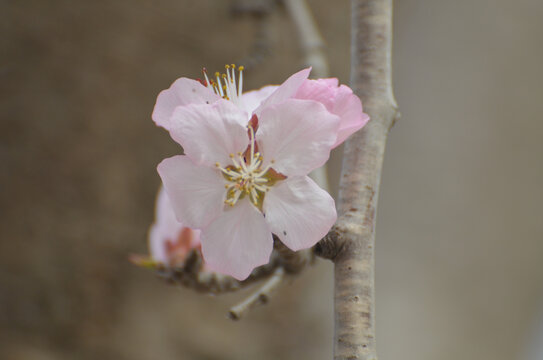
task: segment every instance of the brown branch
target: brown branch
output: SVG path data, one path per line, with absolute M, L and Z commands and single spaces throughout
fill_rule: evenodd
M 377 360 L 375 336 L 374 259 L 375 227 L 377 203 L 382 164 L 388 132 L 398 116 L 396 103 L 392 93 L 391 76 L 392 0 L 352 0 L 351 84 L 355 93 L 361 97 L 365 110 L 371 117 L 370 122 L 359 132 L 355 134 L 346 142 L 345 146 L 338 205 L 340 217 L 328 240 L 323 242 L 318 250 L 334 261 L 335 293 L 334 297 L 335 317 L 334 359 L 354 359 Z
M 314 252 L 310 249 L 295 251 L 290 249 L 280 241 L 278 237 L 274 235 L 274 247 L 278 254 L 280 258 L 281 266 L 285 269 L 286 273 L 292 275 L 300 273 L 305 267 L 313 263 L 315 258 Z
M 202 293 L 216 294 L 216 295 L 230 292 L 234 292 L 267 278 L 273 275 L 277 268 L 281 267 L 283 262 L 275 250 L 272 254 L 269 263 L 254 269 L 247 279 L 240 281 L 230 276 L 208 271 L 203 268 L 201 256 L 197 250 L 193 250 L 186 259 L 182 267 L 169 268 L 162 266 L 157 268 L 158 274 L 167 281 L 173 284 L 178 284 Z
M 182 264 L 172 267 L 157 263 L 147 257 L 134 255 L 130 256 L 130 261 L 137 265 L 155 270 L 160 277 L 173 284 L 178 284 L 202 293 L 220 294 L 224 293 L 237 291 L 260 281 L 267 280 L 275 276 L 278 270 L 289 275 L 296 275 L 313 262 L 314 258 L 314 253 L 310 250 L 304 250 L 296 252 L 289 249 L 274 235 L 274 249 L 272 253 L 268 264 L 255 268 L 248 278 L 242 281 L 236 280 L 235 278 L 206 270 L 203 263 L 201 254 L 199 249 L 193 249 L 187 256 Z
M 322 239 L 315 245 L 313 249 L 314 255 L 330 260 L 334 261 L 335 258 L 339 252 L 338 241 L 339 234 L 338 230 L 335 225 L 323 239 Z

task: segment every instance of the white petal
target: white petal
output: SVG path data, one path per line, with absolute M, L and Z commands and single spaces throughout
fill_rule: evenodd
M 224 186 L 225 182 L 220 172 L 216 169 L 203 166 L 197 166 L 186 156 L 180 155 L 165 159 L 158 165 L 157 169 L 161 178 L 175 213 L 177 220 L 181 222 L 186 226 L 192 228 L 201 228 L 207 225 L 219 216 L 224 206 L 224 201 L 225 191 Z
M 247 278 L 255 267 L 268 263 L 273 246 L 273 239 L 269 228 L 263 216 L 247 199 L 242 199 L 234 207 L 225 209 L 222 215 L 202 231 L 201 240 L 203 257 L 209 267 L 214 271 L 230 275 L 239 280 Z
M 192 104 L 198 104 L 213 103 L 221 98 L 211 90 L 194 80 L 186 78 L 179 78 L 168 89 L 164 90 L 159 94 L 152 114 L 152 118 L 157 125 L 169 129 L 170 127 L 170 119 L 176 107 Z
M 255 112 L 258 116 L 262 110 L 266 107 L 272 105 L 280 103 L 288 99 L 292 98 L 309 75 L 311 68 L 307 68 L 296 73 L 292 75 L 284 82 L 268 97 L 262 102 Z
M 295 176 L 306 175 L 312 170 L 323 165 L 329 157 L 330 151 L 336 140 L 340 120 L 338 116 L 332 114 L 320 103 L 310 100 L 296 100 L 290 99 L 280 104 L 271 106 L 263 109 L 259 121 L 259 128 L 256 135 L 260 151 L 264 158 L 264 166 L 272 160 L 276 160 L 273 168 L 287 176 Z
M 241 99 L 240 106 L 250 115 L 255 111 L 262 102 L 264 100 L 270 96 L 278 87 L 277 85 L 269 85 L 257 90 L 250 91 L 243 94 Z
M 183 146 L 185 153 L 195 164 L 213 166 L 218 161 L 223 167 L 230 164 L 229 154 L 245 151 L 249 142 L 246 126 L 248 121 L 248 115 L 228 100 L 220 100 L 211 105 L 190 105 L 176 108 L 172 117 L 170 133 L 173 139 Z
M 320 188 L 316 183 L 307 176 L 286 179 L 278 183 L 265 195 L 263 207 L 266 219 L 273 233 L 277 235 L 284 244 L 294 251 L 311 247 L 326 235 L 337 219 L 334 199 L 325 191 Z

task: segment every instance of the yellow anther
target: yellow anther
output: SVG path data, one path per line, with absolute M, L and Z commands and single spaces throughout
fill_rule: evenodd
M 229 65 L 225 65 L 225 69 L 229 69 L 231 67 Z
M 226 184 L 223 186 L 227 189 L 230 187 L 228 186 L 230 185 Z
M 231 64 L 231 66 L 234 70 L 236 67 L 236 65 L 235 64 Z
M 230 153 L 229 156 L 230 158 L 234 158 L 235 155 L 232 153 Z
M 226 79 L 227 75 L 226 74 L 222 74 L 221 77 L 224 79 Z
M 220 73 L 219 72 L 215 72 L 215 76 L 218 77 L 220 76 Z
M 244 66 L 239 66 L 238 69 L 239 71 L 243 71 L 244 70 Z

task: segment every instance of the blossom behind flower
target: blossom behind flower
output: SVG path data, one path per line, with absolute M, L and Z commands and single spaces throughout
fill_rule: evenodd
M 324 104 L 328 111 L 340 117 L 340 125 L 336 142 L 333 147 L 339 146 L 351 135 L 363 127 L 369 120 L 369 116 L 363 112 L 361 101 L 347 85 L 338 85 L 338 80 L 335 78 L 326 78 L 328 79 L 306 80 L 298 89 L 293 98 L 302 99 L 314 100 Z
M 178 222 L 173 211 L 170 201 L 163 187 L 161 187 L 157 196 L 156 209 L 156 216 L 154 224 L 151 227 L 149 233 L 149 247 L 151 258 L 154 262 L 161 264 L 167 267 L 173 267 L 182 265 L 189 252 L 193 249 L 200 249 L 200 231 L 191 229 Z

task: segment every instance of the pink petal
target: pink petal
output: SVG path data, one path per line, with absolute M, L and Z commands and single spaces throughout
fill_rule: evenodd
M 156 206 L 156 214 L 155 221 L 151 227 L 149 234 L 149 248 L 152 259 L 156 261 L 167 265 L 177 261 L 182 261 L 183 259 L 179 258 L 180 250 L 184 254 L 200 245 L 200 230 L 191 230 L 187 228 L 180 222 L 178 222 L 167 194 L 162 185 L 158 194 Z M 180 241 L 187 241 L 183 236 L 190 230 L 191 238 L 191 243 L 179 244 Z M 181 249 L 176 249 L 175 253 L 168 253 L 168 246 L 184 247 Z
M 330 87 L 337 87 L 339 86 L 339 82 L 337 78 L 323 78 L 321 79 L 316 79 L 316 81 L 318 81 Z
M 261 110 L 268 106 L 280 103 L 284 101 L 293 97 L 299 88 L 307 78 L 312 68 L 307 68 L 296 73 L 292 75 L 284 82 L 267 98 L 262 102 L 255 112 L 257 115 L 260 114 Z
M 295 94 L 294 98 L 301 99 L 314 100 L 320 102 L 326 106 L 327 110 L 340 117 L 340 123 L 337 140 L 333 147 L 340 145 L 349 136 L 364 126 L 369 119 L 369 116 L 363 112 L 361 101 L 352 91 L 348 86 L 342 85 L 338 87 L 338 80 L 334 78 L 328 79 L 306 80 Z
M 360 99 L 354 94 L 350 88 L 342 84 L 338 89 L 335 100 L 335 103 L 332 112 L 340 117 L 341 121 L 337 140 L 333 147 L 336 147 L 342 143 L 351 135 L 363 127 L 369 120 L 369 114 L 364 113 Z
M 198 104 L 213 103 L 221 98 L 211 90 L 194 80 L 186 78 L 180 78 L 173 83 L 169 88 L 159 93 L 152 115 L 152 119 L 157 125 L 165 128 L 168 130 L 170 127 L 170 119 L 176 107 L 192 104 Z
M 243 280 L 247 278 L 254 268 L 267 263 L 273 248 L 273 239 L 269 228 L 263 216 L 247 199 L 243 199 L 230 208 L 225 209 L 224 213 L 202 231 L 202 248 L 203 256 L 209 268 L 217 272 L 230 275 L 239 280 Z
M 321 166 L 328 160 L 332 146 L 336 141 L 339 122 L 339 117 L 328 112 L 324 106 L 318 102 L 306 100 L 296 100 L 290 99 L 280 104 L 267 107 L 263 109 L 259 122 L 259 128 L 256 135 L 260 151 L 264 158 L 264 167 L 274 159 L 273 169 L 287 176 L 294 176 L 305 175 L 312 170 Z
M 243 94 L 242 95 L 240 106 L 249 114 L 251 114 L 259 107 L 263 100 L 269 97 L 278 87 L 277 85 L 269 85 L 257 90 L 250 91 Z
M 178 221 L 191 228 L 201 228 L 207 225 L 219 216 L 224 206 L 224 201 L 225 191 L 224 187 L 225 181 L 219 171 L 213 168 L 195 165 L 187 156 L 178 155 L 170 158 L 165 159 L 158 165 L 157 169 L 161 178 Z
M 211 105 L 205 105 L 195 104 L 176 108 L 172 117 L 170 133 L 173 139 L 183 146 L 185 154 L 198 165 L 214 166 L 217 161 L 223 166 L 230 164 L 229 154 L 233 153 L 242 152 L 246 149 L 249 142 L 246 126 L 248 121 L 248 115 L 228 100 L 219 100 Z
M 328 111 L 332 112 L 334 107 L 334 101 L 336 97 L 338 79 L 323 79 L 311 80 L 307 79 L 309 80 L 305 80 L 296 93 L 294 98 L 298 99 L 313 100 L 322 103 L 326 107 Z
M 311 247 L 326 235 L 337 219 L 334 199 L 325 191 L 320 188 L 316 183 L 307 176 L 286 179 L 272 187 L 265 197 L 263 207 L 265 218 L 271 229 L 272 233 L 276 234 L 284 244 L 294 251 Z

